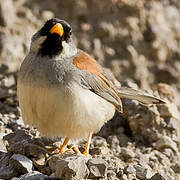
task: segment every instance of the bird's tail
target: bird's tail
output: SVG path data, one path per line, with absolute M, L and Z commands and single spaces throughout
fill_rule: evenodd
M 152 104 L 165 104 L 166 102 L 161 99 L 157 97 L 155 97 L 139 90 L 137 90 L 130 88 L 124 87 L 122 87 L 118 89 L 118 93 L 121 99 L 122 98 L 126 98 L 139 101 L 141 103 L 145 105 Z

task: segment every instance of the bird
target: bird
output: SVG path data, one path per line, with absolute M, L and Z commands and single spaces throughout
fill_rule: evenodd
M 17 95 L 19 100 L 19 104 L 24 122 L 27 124 L 35 126 L 41 134 L 41 135 L 49 137 L 66 137 L 58 152 L 61 154 L 68 150 L 67 146 L 69 139 L 78 140 L 76 139 L 88 138 L 84 152 L 82 154 L 88 156 L 91 139 L 93 133 L 97 133 L 106 122 L 112 119 L 116 110 L 121 113 L 123 112 L 121 98 L 126 98 L 138 100 L 143 104 L 155 104 L 164 103 L 161 99 L 130 88 L 122 87 L 118 89 L 107 76 L 103 68 L 94 58 L 84 51 L 76 47 L 72 37 L 72 29 L 69 23 L 64 20 L 53 18 L 46 21 L 38 31 L 32 36 L 30 50 L 22 63 L 18 73 L 17 86 Z M 79 154 L 79 150 L 75 145 L 73 151 Z

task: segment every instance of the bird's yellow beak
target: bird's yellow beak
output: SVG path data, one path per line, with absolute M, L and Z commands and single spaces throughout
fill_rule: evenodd
M 60 37 L 62 37 L 64 33 L 64 30 L 62 24 L 58 23 L 57 23 L 51 28 L 50 32 L 51 34 L 55 34 L 53 33 L 59 34 Z

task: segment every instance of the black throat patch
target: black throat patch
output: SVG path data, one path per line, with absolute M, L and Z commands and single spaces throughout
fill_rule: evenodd
M 62 42 L 61 37 L 57 34 L 51 34 L 49 35 L 48 35 L 45 41 L 41 44 L 41 48 L 39 50 L 38 54 L 42 56 L 47 56 L 51 57 L 59 55 L 62 51 Z

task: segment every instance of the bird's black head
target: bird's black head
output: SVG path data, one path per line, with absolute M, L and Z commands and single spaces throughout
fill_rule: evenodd
M 63 48 L 62 46 L 62 42 L 65 41 L 67 44 L 69 41 L 71 36 L 72 30 L 70 26 L 66 21 L 58 19 L 59 18 L 54 18 L 49 20 L 44 24 L 44 26 L 38 31 L 38 35 L 39 45 L 38 54 L 40 54 L 42 56 L 48 56 L 52 57 L 57 55 L 60 54 Z M 40 40 L 43 39 L 42 41 Z

